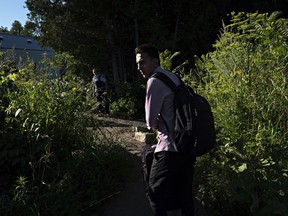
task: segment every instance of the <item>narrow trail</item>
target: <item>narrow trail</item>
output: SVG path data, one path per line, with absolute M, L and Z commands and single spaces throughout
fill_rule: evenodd
M 117 192 L 112 196 L 103 202 L 103 206 L 100 212 L 98 212 L 96 216 L 153 216 L 152 212 L 145 194 L 141 161 L 141 151 L 145 143 L 138 141 L 134 138 L 134 134 L 132 126 L 145 127 L 145 123 L 138 121 L 133 121 L 110 118 L 97 118 L 109 123 L 106 129 L 121 142 L 123 146 L 126 150 L 128 154 L 127 158 L 131 163 L 127 169 L 125 180 L 123 187 Z
M 126 180 L 123 188 L 120 192 L 105 203 L 104 203 L 102 211 L 100 215 L 101 216 L 153 216 L 148 202 L 145 195 L 144 189 L 143 176 L 141 168 L 141 162 L 139 153 L 137 150 L 131 149 L 132 164 L 129 168 L 128 175 L 126 176 Z
M 97 119 L 105 122 L 105 129 L 114 136 L 120 141 L 127 152 L 127 159 L 132 162 L 127 169 L 127 174 L 124 180 L 124 183 L 122 188 L 110 197 L 103 202 L 103 206 L 100 212 L 97 212 L 96 216 L 153 216 L 152 212 L 145 194 L 144 187 L 142 168 L 141 159 L 141 151 L 145 143 L 139 141 L 134 138 L 134 132 L 132 127 L 145 127 L 145 123 L 140 121 L 132 121 L 103 117 Z M 200 206 L 196 204 L 196 216 L 207 216 L 204 209 Z M 169 214 L 175 216 L 179 214 Z

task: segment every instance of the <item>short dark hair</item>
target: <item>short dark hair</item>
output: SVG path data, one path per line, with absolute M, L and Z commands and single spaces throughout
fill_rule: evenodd
M 158 50 L 154 45 L 150 44 L 142 44 L 135 48 L 135 54 L 143 53 L 147 53 L 151 58 L 155 58 L 159 60 L 160 63 L 159 52 Z

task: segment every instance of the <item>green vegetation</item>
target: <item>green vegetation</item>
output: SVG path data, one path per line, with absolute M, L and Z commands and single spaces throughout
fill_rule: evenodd
M 110 108 L 111 114 L 111 115 L 122 118 L 143 119 L 144 117 L 143 113 L 145 113 L 144 107 L 145 93 L 145 85 L 144 80 L 140 80 L 142 81 L 136 81 L 129 83 L 126 82 L 121 84 L 121 88 L 117 94 L 113 97 Z
M 257 216 L 274 215 L 288 215 L 288 165 L 287 160 L 288 150 L 287 146 L 288 134 L 288 76 L 288 46 L 287 41 L 288 35 L 287 20 L 279 18 L 279 13 L 267 14 L 257 14 L 233 13 L 231 24 L 224 27 L 219 40 L 214 44 L 215 50 L 200 59 L 196 60 L 197 68 L 184 78 L 195 86 L 195 81 L 200 78 L 201 82 L 197 81 L 198 91 L 205 95 L 211 103 L 215 116 L 215 120 L 218 133 L 217 139 L 218 147 L 209 156 L 199 159 L 197 166 L 196 180 L 199 185 L 197 197 L 209 210 L 211 215 L 253 215 Z
M 123 152 L 120 146 L 113 137 L 107 137 L 99 126 L 99 122 L 92 119 L 86 112 L 90 107 L 86 96 L 87 90 L 80 79 L 69 75 L 69 67 L 65 79 L 49 79 L 44 71 L 32 71 L 29 64 L 18 71 L 11 67 L 8 60 L 1 56 L 1 92 L 0 96 L 1 106 L 0 150 L 1 176 L 1 190 L 0 207 L 1 215 L 79 215 L 84 212 L 87 216 L 91 209 L 96 209 L 98 201 L 114 193 L 121 181 L 122 165 L 124 166 L 126 160 L 123 156 Z M 54 61 L 44 60 L 42 70 L 57 71 L 57 63 L 64 56 L 56 56 Z M 67 64 L 73 69 L 73 62 Z M 86 129 L 93 127 L 93 131 Z
M 190 60 L 173 68 L 172 59 L 179 57 L 180 53 L 167 50 L 160 55 L 165 69 L 172 70 L 182 76 L 184 81 L 209 100 L 214 113 L 217 132 L 217 147 L 208 155 L 198 158 L 195 173 L 196 196 L 211 216 L 288 216 L 288 164 L 287 160 L 288 150 L 287 144 L 288 136 L 288 58 L 288 35 L 287 20 L 280 17 L 279 13 L 266 14 L 258 13 L 232 13 L 230 24 L 224 26 L 219 38 L 214 45 L 214 51 L 200 57 L 195 56 L 192 68 Z M 1 180 L 1 191 L 7 191 L 1 194 L 0 211 L 5 215 L 55 215 L 80 215 L 82 210 L 89 212 L 103 198 L 114 193 L 120 181 L 126 161 L 121 148 L 113 137 L 104 135 L 100 123 L 90 118 L 87 112 L 91 107 L 87 85 L 74 75 L 77 62 L 67 54 L 56 56 L 55 61 L 44 60 L 42 71 L 34 71 L 31 65 L 23 66 L 17 73 L 9 62 L 1 57 L 0 126 L 0 171 L 6 175 L 8 181 Z M 133 118 L 143 117 L 143 102 L 145 91 L 143 83 L 131 81 L 130 83 L 118 82 L 119 91 L 111 96 L 111 114 L 118 117 Z M 61 79 L 47 79 L 46 74 L 59 69 L 64 61 L 68 65 L 67 74 Z M 86 130 L 92 127 L 95 131 Z
M 78 59 L 87 67 L 86 72 L 93 67 L 98 67 L 107 77 L 111 77 L 116 84 L 126 81 L 127 77 L 136 77 L 135 68 L 133 67 L 134 59 L 133 49 L 139 44 L 148 42 L 156 45 L 160 50 L 181 51 L 179 62 L 192 56 L 206 53 L 211 50 L 212 44 L 216 39 L 223 20 L 228 20 L 227 14 L 234 10 L 239 11 L 261 11 L 268 12 L 280 10 L 287 16 L 287 3 L 283 0 L 256 0 L 252 1 L 246 0 L 237 1 L 225 0 L 218 1 L 212 0 L 145 0 L 127 0 L 115 1 L 99 0 L 91 7 L 91 1 L 68 0 L 53 1 L 26 0 L 25 3 L 29 12 L 30 25 L 24 26 L 24 32 L 32 32 L 45 46 L 52 47 L 57 51 L 68 52 Z M 85 70 L 80 75 L 86 76 Z

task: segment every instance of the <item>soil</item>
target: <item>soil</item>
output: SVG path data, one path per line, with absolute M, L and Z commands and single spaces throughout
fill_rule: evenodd
M 145 127 L 145 123 L 140 121 L 131 121 L 112 118 L 104 117 L 98 117 L 97 116 L 98 120 L 105 121 L 105 129 L 120 141 L 127 152 L 127 156 L 130 163 L 129 167 L 127 167 L 127 174 L 125 177 L 125 181 L 123 182 L 122 189 L 116 192 L 102 202 L 103 206 L 100 212 L 98 212 L 96 216 L 153 216 L 152 212 L 145 194 L 141 161 L 141 150 L 145 144 L 145 143 L 138 141 L 134 138 L 134 132 L 133 127 Z
M 134 132 L 133 127 L 140 127 L 145 128 L 145 123 L 142 121 L 134 121 L 124 120 L 106 117 L 96 117 L 100 120 L 104 120 L 106 124 L 105 129 L 110 133 L 117 137 L 121 142 L 123 146 L 127 152 L 127 156 L 131 162 L 130 166 L 127 169 L 127 174 L 125 178 L 122 189 L 116 192 L 110 196 L 102 202 L 103 206 L 100 212 L 93 216 L 153 216 L 152 212 L 145 194 L 141 161 L 141 151 L 145 143 L 139 141 L 134 138 Z M 196 207 L 199 210 L 196 210 L 198 216 L 207 216 L 205 212 L 202 208 Z M 180 214 L 174 212 L 168 215 L 175 216 Z

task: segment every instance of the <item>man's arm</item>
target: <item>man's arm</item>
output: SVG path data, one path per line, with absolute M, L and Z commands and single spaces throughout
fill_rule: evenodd
M 155 78 L 151 78 L 147 81 L 146 96 L 145 106 L 146 120 L 146 124 L 148 129 L 152 129 L 156 130 L 158 127 L 159 115 L 164 99 L 165 95 L 163 91 L 163 88 L 161 87 L 163 84 L 162 82 Z

